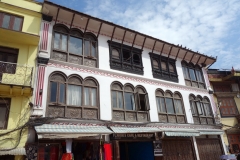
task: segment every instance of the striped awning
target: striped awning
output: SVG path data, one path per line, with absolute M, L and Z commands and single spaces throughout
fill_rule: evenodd
M 107 128 L 107 126 L 87 126 L 69 125 L 63 125 L 49 124 L 45 124 L 40 126 L 35 126 L 35 129 L 37 133 L 39 138 L 75 138 L 87 136 L 94 136 L 108 134 L 114 133 L 112 131 Z
M 110 126 L 110 127 L 113 131 L 115 133 L 140 133 L 155 132 L 160 132 L 163 130 L 158 129 L 160 128 L 154 127 L 128 127 L 114 126 Z
M 162 129 L 163 131 L 164 129 L 165 135 L 170 136 L 176 136 L 185 137 L 200 136 L 200 132 L 194 129 L 168 129 L 164 128 Z
M 26 151 L 25 148 L 18 148 L 14 149 L 6 151 L 0 151 L 0 155 L 26 155 Z
M 220 135 L 224 133 L 223 130 L 217 129 L 214 129 L 210 130 L 199 130 L 201 136 L 202 135 Z

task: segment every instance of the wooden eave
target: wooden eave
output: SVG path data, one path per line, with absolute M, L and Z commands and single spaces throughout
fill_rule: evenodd
M 201 66 L 209 66 L 216 62 L 216 58 L 205 55 L 191 50 L 185 47 L 178 45 L 172 44 L 156 38 L 144 34 L 124 27 L 113 23 L 108 21 L 103 20 L 71 9 L 48 1 L 44 1 L 43 6 L 42 13 L 53 17 L 53 20 L 57 23 L 61 23 L 69 26 L 72 28 L 78 28 L 85 32 L 85 31 L 94 33 L 98 38 L 99 34 L 110 37 L 110 39 L 115 40 L 123 41 L 131 44 L 129 45 L 134 47 L 139 46 L 139 48 L 146 48 L 153 52 L 160 54 L 169 58 L 175 59 L 179 58 L 188 62 L 193 62 L 191 63 L 197 64 Z

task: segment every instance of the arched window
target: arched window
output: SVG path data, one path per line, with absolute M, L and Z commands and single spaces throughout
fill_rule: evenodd
M 86 118 L 91 119 L 99 119 L 98 87 L 98 83 L 94 78 L 88 77 L 83 80 L 80 76 L 76 75 L 70 75 L 67 79 L 64 74 L 57 72 L 49 76 L 50 81 L 49 88 L 49 99 L 47 113 L 48 117 L 59 117 L 78 118 L 82 119 Z
M 200 96 L 195 97 L 195 96 L 191 94 L 189 97 L 190 104 L 193 117 L 193 119 L 195 124 L 212 124 L 216 123 L 214 121 L 212 110 L 209 99 L 206 97 L 203 98 Z
M 118 59 L 120 59 L 119 52 L 117 49 L 113 49 L 112 52 L 112 58 L 120 60 Z
M 183 103 L 181 94 L 177 92 L 173 94 L 169 91 L 164 92 L 163 90 L 159 89 L 157 89 L 156 92 L 156 100 L 159 116 L 159 120 L 160 122 L 179 123 L 186 123 L 185 113 Z
M 153 60 L 152 62 L 153 64 L 153 68 L 158 69 L 159 68 L 158 63 L 158 61 L 157 60 Z
M 65 26 L 61 24 L 56 24 L 53 28 L 53 44 L 51 58 L 60 61 L 68 62 L 81 65 L 86 65 L 92 67 L 97 67 L 97 39 L 94 34 L 88 32 L 84 34 L 81 30 L 75 28 L 69 29 Z
M 149 106 L 148 95 L 144 87 L 140 86 L 135 87 L 135 88 L 130 84 L 125 84 L 124 86 L 119 82 L 113 82 L 111 86 L 111 97 L 113 113 L 113 120 L 120 121 L 149 121 L 149 115 L 148 110 L 149 112 Z
M 186 85 L 195 87 L 200 88 L 205 88 L 205 85 L 203 76 L 201 68 L 199 65 L 195 65 L 191 63 L 188 63 L 184 61 L 182 61 L 182 65 L 183 71 L 184 76 Z

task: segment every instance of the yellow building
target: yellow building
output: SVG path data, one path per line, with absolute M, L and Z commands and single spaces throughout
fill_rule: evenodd
M 225 132 L 224 136 L 223 134 L 224 142 L 229 149 L 229 153 L 237 153 L 240 149 L 240 121 L 239 117 L 240 105 L 240 94 L 239 90 L 240 80 L 240 71 L 234 70 L 235 69 L 229 70 L 208 69 L 208 74 L 209 80 L 214 91 L 214 98 L 216 105 L 217 103 L 218 108 L 216 111 L 220 119 L 221 125 L 222 123 L 222 128 Z
M 13 159 L 17 160 L 24 159 L 24 155 L 26 155 L 25 146 L 28 139 L 29 132 L 28 131 L 28 124 L 26 124 L 29 120 L 32 104 L 33 86 L 39 40 L 40 38 L 39 34 L 41 21 L 41 4 L 28 0 L 0 0 L 0 159 Z

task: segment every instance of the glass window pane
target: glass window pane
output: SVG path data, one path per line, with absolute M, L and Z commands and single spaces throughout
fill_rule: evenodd
M 172 64 L 169 64 L 169 71 L 173 73 L 174 73 L 174 68 Z
M 84 53 L 85 56 L 90 56 L 90 42 L 86 40 L 85 40 Z
M 197 113 L 195 103 L 194 101 L 190 101 L 191 109 L 193 115 L 196 115 Z
M 204 107 L 206 115 L 207 116 L 211 116 L 211 109 L 209 104 L 208 103 L 204 103 Z
M 90 104 L 89 99 L 89 88 L 85 87 L 84 90 L 84 105 L 89 105 Z
M 202 109 L 200 103 L 201 102 L 196 102 L 198 113 L 200 115 L 202 115 L 203 114 Z
M 164 100 L 164 98 L 159 97 L 155 98 L 157 99 L 157 103 L 158 111 L 161 112 L 167 113 L 166 112 Z
M 167 71 L 165 70 L 167 70 L 166 62 L 161 62 L 162 71 L 163 70 Z
M 96 103 L 97 99 L 96 98 L 96 88 L 91 88 L 91 103 L 92 105 L 90 106 L 97 106 Z
M 112 91 L 112 107 L 114 108 L 118 108 L 117 103 L 117 92 L 116 91 Z
M 191 80 L 197 81 L 196 80 L 195 73 L 193 69 L 189 69 L 189 72 Z
M 22 19 L 17 17 L 15 17 L 13 26 L 13 30 L 20 31 L 21 23 L 22 23 Z
M 175 104 L 175 110 L 177 114 L 183 114 L 182 104 L 181 100 L 174 100 Z
M 158 63 L 158 61 L 154 60 L 152 61 L 153 65 L 153 69 L 154 68 L 158 69 L 159 68 Z
M 92 57 L 96 57 L 97 53 L 96 55 L 96 42 L 92 42 L 91 45 L 91 55 Z
M 56 102 L 57 90 L 57 82 L 50 82 L 50 94 L 51 92 L 50 98 L 50 102 Z
M 128 110 L 135 110 L 134 96 L 133 93 L 129 93 L 125 92 L 124 94 L 125 100 L 125 109 Z
M 54 36 L 54 48 L 56 49 L 60 49 L 59 43 L 60 41 L 60 34 L 59 33 L 55 33 Z
M 70 37 L 69 40 L 69 45 L 68 49 L 70 53 L 72 53 L 82 55 L 82 39 L 77 38 L 73 37 Z
M 118 50 L 114 49 L 112 49 L 112 58 L 116 59 L 120 59 Z
M 118 102 L 118 108 L 124 109 L 123 108 L 123 99 L 122 92 L 117 92 Z
M 184 67 L 183 68 L 184 78 L 186 79 L 190 79 L 189 76 L 188 72 L 188 68 Z
M 10 18 L 10 16 L 8 15 L 4 15 L 3 19 L 2 28 L 9 28 Z
M 68 85 L 67 94 L 67 103 L 68 105 L 72 105 L 81 106 L 82 102 L 81 104 L 82 96 L 82 87 L 80 86 L 72 85 Z
M 61 103 L 65 103 L 65 84 L 60 84 L 60 88 L 59 99 L 60 104 Z
M 174 114 L 175 113 L 173 103 L 173 99 L 169 98 L 165 98 L 166 102 L 167 113 Z
M 62 37 L 61 46 L 62 48 L 61 49 L 65 51 L 67 50 L 67 36 L 65 35 L 61 35 Z
M 203 82 L 203 78 L 201 72 L 197 70 L 196 71 L 197 79 L 199 82 Z
M 5 125 L 6 119 L 7 107 L 0 107 L 0 128 L 3 128 Z

